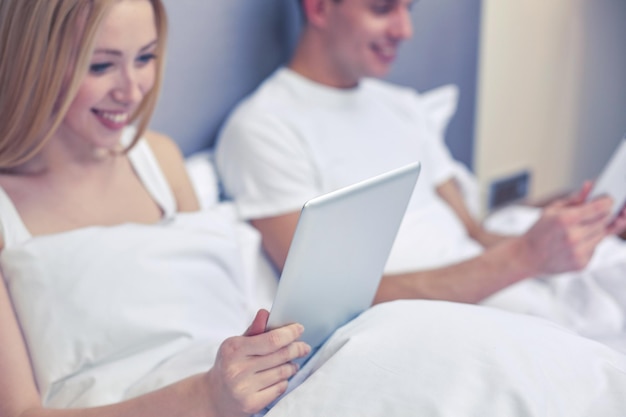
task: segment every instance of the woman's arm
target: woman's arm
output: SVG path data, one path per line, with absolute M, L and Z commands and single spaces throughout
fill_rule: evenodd
M 7 291 L 4 279 L 0 273 L 0 341 L 0 397 L 0 416 L 5 417 L 17 416 L 40 401 L 28 355 Z
M 297 368 L 291 361 L 310 352 L 308 345 L 297 341 L 302 332 L 302 325 L 292 324 L 263 334 L 268 315 L 267 310 L 260 311 L 245 335 L 228 338 L 221 346 L 213 369 L 206 373 L 193 376 L 148 394 L 117 404 L 86 409 L 56 410 L 43 408 L 33 375 L 27 350 L 2 276 L 0 276 L 0 366 L 0 417 L 140 417 L 203 416 L 243 416 L 260 411 L 286 390 L 288 378 L 296 372 Z

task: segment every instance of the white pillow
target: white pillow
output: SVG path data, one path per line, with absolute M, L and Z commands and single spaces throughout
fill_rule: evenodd
M 226 216 L 226 218 L 236 223 L 237 237 L 244 274 L 247 276 L 248 282 L 254 282 L 253 294 L 248 294 L 252 308 L 270 308 L 277 288 L 278 276 L 261 247 L 261 241 L 259 233 L 245 221 L 239 219 L 234 204 L 230 202 L 220 201 L 221 188 L 214 164 L 212 151 L 204 150 L 186 157 L 186 166 L 191 182 L 199 200 L 201 209 L 211 208 Z
M 443 137 L 448 125 L 458 106 L 459 88 L 453 84 L 449 84 L 424 92 L 420 94 L 420 101 L 428 112 L 432 121 L 436 128 L 438 134 Z
M 447 127 L 451 119 L 454 115 L 458 106 L 459 90 L 457 85 L 449 84 L 421 93 L 420 100 L 423 106 L 429 115 L 437 132 L 439 137 L 443 140 Z M 470 172 L 465 165 L 457 161 L 455 165 L 455 177 L 461 188 L 465 202 L 469 210 L 475 217 L 479 217 L 481 213 L 479 186 L 474 174 Z

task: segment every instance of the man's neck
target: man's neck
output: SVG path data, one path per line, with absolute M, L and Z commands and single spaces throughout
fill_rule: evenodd
M 288 66 L 292 70 L 302 76 L 314 82 L 330 87 L 342 89 L 349 89 L 357 87 L 360 80 L 347 77 L 333 64 L 332 60 L 326 52 L 326 48 L 320 38 L 311 34 L 305 30 L 300 39 L 294 54 Z

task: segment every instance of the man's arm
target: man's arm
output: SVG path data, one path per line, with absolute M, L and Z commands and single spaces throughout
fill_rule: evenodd
M 582 269 L 588 264 L 597 244 L 608 234 L 607 225 L 609 221 L 611 201 L 607 197 L 583 204 L 569 206 L 565 200 L 557 202 L 544 209 L 541 217 L 529 231 L 521 236 L 508 239 L 486 250 L 483 254 L 467 261 L 441 268 L 383 277 L 375 299 L 375 303 L 400 299 L 411 299 L 420 298 L 475 303 L 512 284 L 529 277 L 545 274 L 552 274 Z M 260 230 L 263 238 L 263 246 L 276 266 L 281 270 L 297 223 L 298 213 L 291 213 L 284 215 L 254 220 L 253 224 Z
M 262 239 L 262 245 L 264 250 L 276 268 L 280 271 L 283 269 L 287 255 L 296 227 L 300 214 L 299 210 L 288 214 L 252 220 L 251 223 L 261 233 Z
M 457 181 L 453 178 L 451 178 L 436 188 L 438 194 L 452 209 L 463 224 L 469 236 L 486 248 L 490 247 L 503 241 L 510 237 L 487 231 L 480 222 L 479 223 L 469 211 L 465 202 Z

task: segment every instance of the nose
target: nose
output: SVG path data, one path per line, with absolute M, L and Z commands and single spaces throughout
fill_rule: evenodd
M 413 34 L 413 28 L 410 10 L 408 8 L 400 7 L 397 11 L 391 28 L 390 33 L 393 38 L 398 41 L 403 40 L 409 39 Z
M 134 68 L 128 68 L 121 71 L 117 83 L 113 92 L 113 98 L 117 103 L 128 106 L 138 103 L 143 99 L 144 92 L 140 82 L 140 78 L 137 72 L 138 70 Z

